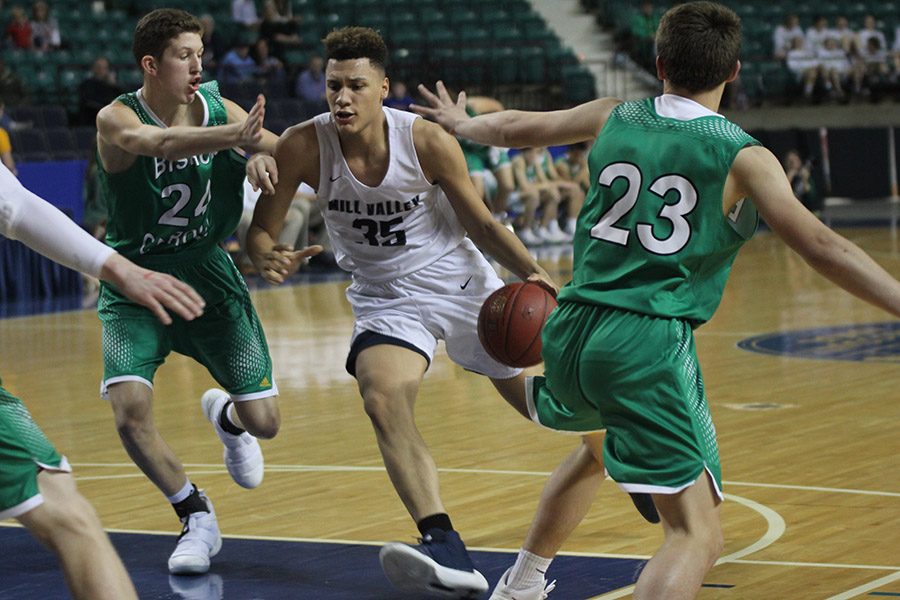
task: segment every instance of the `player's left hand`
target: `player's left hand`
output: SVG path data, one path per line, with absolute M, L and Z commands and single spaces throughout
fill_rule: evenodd
M 247 178 L 254 191 L 262 190 L 262 194 L 271 195 L 275 193 L 275 186 L 278 182 L 278 173 L 277 164 L 273 156 L 265 152 L 257 152 L 248 161 L 246 167 Z
M 308 258 L 317 255 L 325 249 L 319 245 L 309 246 L 296 251 L 290 246 L 278 244 L 264 255 L 262 264 L 259 271 L 264 280 L 273 285 L 284 283 L 285 279 L 297 271 Z
M 450 133 L 454 134 L 458 123 L 470 119 L 466 111 L 466 93 L 461 90 L 455 102 L 450 95 L 442 81 L 438 81 L 435 86 L 436 94 L 431 92 L 425 85 L 419 83 L 418 90 L 425 100 L 429 103 L 431 107 L 414 104 L 410 104 L 410 110 L 433 120 Z
M 558 294 L 559 287 L 550 277 L 545 271 L 541 273 L 534 273 L 527 278 L 527 281 L 538 284 L 552 294 L 555 299 Z

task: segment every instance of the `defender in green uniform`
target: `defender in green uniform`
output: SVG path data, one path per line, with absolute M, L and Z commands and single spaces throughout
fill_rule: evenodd
M 137 600 L 137 595 L 125 569 L 91 505 L 78 491 L 67 460 L 59 454 L 32 418 L 22 402 L 0 386 L 0 520 L 15 518 L 57 556 L 71 594 L 75 600 Z M 91 236 L 53 206 L 25 189 L 7 169 L 0 167 L 0 235 L 19 241 L 54 261 L 93 277 L 113 283 L 132 301 L 144 307 L 165 325 L 173 322 L 170 310 L 184 320 L 196 319 L 203 313 L 203 299 L 187 285 L 171 276 L 152 272 L 137 266 Z
M 776 157 L 736 126 L 716 114 L 725 84 L 735 79 L 740 68 L 740 20 L 734 12 L 718 3 L 699 1 L 675 6 L 663 16 L 656 39 L 658 76 L 665 83 L 662 97 L 624 104 L 610 97 L 554 113 L 506 112 L 470 118 L 438 82 L 438 96 L 419 86 L 431 107 L 412 106 L 456 134 L 480 143 L 514 147 L 574 143 L 597 138 L 589 157 L 591 189 L 577 222 L 573 279 L 559 294 L 559 305 L 544 329 L 545 376 L 534 378 L 528 389 L 531 418 L 546 427 L 583 434 L 583 444 L 557 468 L 544 490 L 538 511 L 515 565 L 501 577 L 491 600 L 537 600 L 550 590 L 543 575 L 558 549 L 587 511 L 602 479 L 604 463 L 611 477 L 627 491 L 651 492 L 663 524 L 666 540 L 641 573 L 633 594 L 637 600 L 693 598 L 724 546 L 719 518 L 721 476 L 714 428 L 709 413 L 691 331 L 713 316 L 737 250 L 754 233 L 758 215 L 814 268 L 846 290 L 900 317 L 900 284 L 855 245 L 827 228 L 795 198 Z
M 242 185 L 245 161 L 233 148 L 271 153 L 278 138 L 262 128 L 266 105 L 261 95 L 249 113 L 220 96 L 215 82 L 201 85 L 202 27 L 195 17 L 178 9 L 157 9 L 141 19 L 135 30 L 133 51 L 145 77 L 142 89 L 119 97 L 97 115 L 100 180 L 108 202 L 107 244 L 140 265 L 166 272 L 193 286 L 207 302 L 204 316 L 189 323 L 177 319 L 170 327 L 162 327 L 142 308 L 127 300 L 113 285 L 102 285 L 98 310 L 103 326 L 104 368 L 102 392 L 111 402 L 121 440 L 132 459 L 172 503 L 184 527 L 168 566 L 171 573 L 203 573 L 209 569 L 209 558 L 217 553 L 222 542 L 211 503 L 188 479 L 182 465 L 155 429 L 152 412 L 154 374 L 171 350 L 192 357 L 206 367 L 223 389 L 208 391 L 201 400 L 203 410 L 225 447 L 225 464 L 235 482 L 250 489 L 262 483 L 264 461 L 256 437 L 272 438 L 280 427 L 268 346 L 241 275 L 219 244 L 236 229 L 242 210 Z M 274 176 L 276 168 L 272 159 L 263 168 Z

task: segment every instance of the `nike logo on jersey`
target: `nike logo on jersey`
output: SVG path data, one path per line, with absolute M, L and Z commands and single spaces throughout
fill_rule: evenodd
M 329 178 L 332 183 L 343 176 L 339 174 L 340 175 L 334 176 L 330 176 Z
M 465 290 L 469 284 L 472 278 L 471 275 L 466 281 L 465 283 L 460 286 L 461 291 L 462 290 Z

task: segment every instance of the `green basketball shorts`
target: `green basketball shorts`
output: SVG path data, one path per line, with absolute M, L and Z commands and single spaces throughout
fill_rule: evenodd
M 43 503 L 38 485 L 37 476 L 41 469 L 71 472 L 67 459 L 58 453 L 35 422 L 22 402 L 0 386 L 0 520 L 21 516 Z
M 544 377 L 531 378 L 528 388 L 529 409 L 535 422 L 554 430 L 582 433 L 605 429 L 604 462 L 609 476 L 628 492 L 676 493 L 691 485 L 707 470 L 711 475 L 721 496 L 721 470 L 715 431 L 708 407 L 691 328 L 687 322 L 679 319 L 660 318 L 602 306 L 563 302 L 551 315 L 543 331 Z
M 172 325 L 164 326 L 146 309 L 130 301 L 108 284 L 103 284 L 98 305 L 98 313 L 103 326 L 104 373 L 100 392 L 105 397 L 109 385 L 125 381 L 139 381 L 151 387 L 155 373 L 171 351 L 191 357 L 207 368 L 212 377 L 237 401 L 257 399 L 277 395 L 277 389 L 273 380 L 271 359 L 263 330 L 242 277 L 227 254 L 217 247 L 205 258 L 193 264 L 181 264 L 166 272 L 193 286 L 207 302 L 203 316 L 192 321 L 185 321 L 174 315 Z

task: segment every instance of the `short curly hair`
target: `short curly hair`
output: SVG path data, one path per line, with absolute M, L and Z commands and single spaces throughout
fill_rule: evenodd
M 143 57 L 149 55 L 159 60 L 171 40 L 186 32 L 197 33 L 202 36 L 203 28 L 200 22 L 194 15 L 178 9 L 163 8 L 154 10 L 140 19 L 135 29 L 132 48 L 135 59 L 139 65 Z
M 333 30 L 323 40 L 326 51 L 326 61 L 332 59 L 339 61 L 363 58 L 367 58 L 372 65 L 384 70 L 387 58 L 387 48 L 383 39 L 376 30 L 366 27 L 352 26 Z

